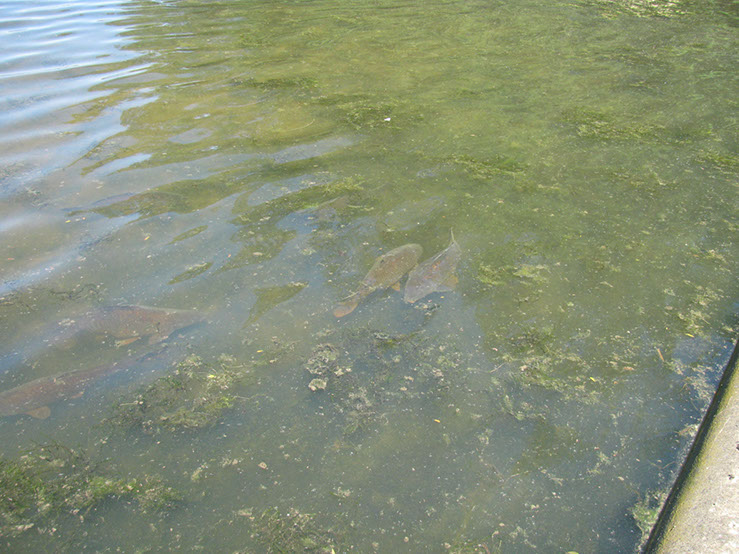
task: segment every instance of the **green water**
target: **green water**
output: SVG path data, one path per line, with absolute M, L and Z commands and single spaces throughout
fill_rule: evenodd
M 6 463 L 20 463 L 29 449 L 54 442 L 85 454 L 91 462 L 74 466 L 115 481 L 74 479 L 75 490 L 91 485 L 88 505 L 19 509 L 10 472 L 0 473 L 0 544 L 5 551 L 258 552 L 628 552 L 638 550 L 693 438 L 737 334 L 737 8 L 729 1 L 583 0 L 536 2 L 116 1 L 5 3 L 0 7 L 0 129 L 0 391 L 40 378 L 117 362 L 126 367 L 90 384 L 84 395 L 53 402 L 46 420 L 17 414 L 0 419 L 0 451 Z M 359 285 L 377 256 L 409 242 L 422 245 L 424 260 L 448 246 L 451 230 L 463 251 L 456 288 L 408 305 L 394 290 L 376 292 L 340 320 L 331 311 Z M 156 344 L 89 332 L 56 343 L 61 328 L 92 309 L 123 304 L 199 310 L 205 319 Z M 125 493 L 129 483 L 161 483 L 179 499 L 156 508 Z M 172 407 L 131 415 L 165 386 Z

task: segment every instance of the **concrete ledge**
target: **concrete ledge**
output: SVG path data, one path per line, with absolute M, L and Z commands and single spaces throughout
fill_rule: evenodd
M 739 375 L 736 370 L 739 345 L 737 341 L 715 397 L 699 430 L 694 444 L 686 463 L 645 547 L 645 552 L 662 554 L 739 553 Z

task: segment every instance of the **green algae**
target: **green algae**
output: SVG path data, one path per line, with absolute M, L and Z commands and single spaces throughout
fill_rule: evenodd
M 318 80 L 312 77 L 300 76 L 296 77 L 279 77 L 263 79 L 248 79 L 237 83 L 242 86 L 253 87 L 265 90 L 294 89 L 304 89 L 308 90 L 315 89 L 318 85 Z
M 227 261 L 218 269 L 218 273 L 243 267 L 252 264 L 265 262 L 274 258 L 280 253 L 285 244 L 296 237 L 297 233 L 291 230 L 282 230 L 273 225 L 259 226 L 256 230 L 249 228 L 239 229 L 233 236 L 233 241 L 241 243 L 241 249 L 235 254 L 229 257 Z
M 346 178 L 300 190 L 263 203 L 253 207 L 244 206 L 237 200 L 233 210 L 237 213 L 242 212 L 232 222 L 238 225 L 251 225 L 273 221 L 275 219 L 312 207 L 316 206 L 325 201 L 347 193 L 352 198 L 365 189 L 363 181 L 355 176 Z
M 284 285 L 256 288 L 255 291 L 257 298 L 249 313 L 245 326 L 255 322 L 264 314 L 278 305 L 290 299 L 299 293 L 307 286 L 307 282 L 293 282 Z
M 370 399 L 368 391 L 364 387 L 360 387 L 355 390 L 349 391 L 342 400 L 341 406 L 346 414 L 346 422 L 342 430 L 342 436 L 347 439 L 356 433 L 369 430 L 375 419 L 378 414 L 374 407 L 374 401 Z
M 213 262 L 204 262 L 202 263 L 196 264 L 190 267 L 185 271 L 179 274 L 173 278 L 167 283 L 170 285 L 180 283 L 196 277 L 208 271 L 213 264 Z
M 487 388 L 465 381 L 466 360 L 438 346 L 448 346 L 441 333 L 416 353 L 405 351 L 402 340 L 362 340 L 345 348 L 343 341 L 330 340 L 342 353 L 331 371 L 351 366 L 352 372 L 332 381 L 326 393 L 313 396 L 304 387 L 310 378 L 301 364 L 276 365 L 280 390 L 267 386 L 264 393 L 275 398 L 284 415 L 259 430 L 278 445 L 285 441 L 277 429 L 285 420 L 306 418 L 299 469 L 278 469 L 266 492 L 250 487 L 249 478 L 238 480 L 244 496 L 261 495 L 270 504 L 299 496 L 313 497 L 310 490 L 303 490 L 304 483 L 321 486 L 329 479 L 349 472 L 316 473 L 325 453 L 328 438 L 349 437 L 355 446 L 372 445 L 373 436 L 391 435 L 378 443 L 387 446 L 375 456 L 366 455 L 366 467 L 388 468 L 380 457 L 397 461 L 398 471 L 418 453 L 436 457 L 427 467 L 415 466 L 426 483 L 392 483 L 392 476 L 367 477 L 362 487 L 350 486 L 362 505 L 371 507 L 357 517 L 363 538 L 354 549 L 370 549 L 369 541 L 378 540 L 379 551 L 400 551 L 387 545 L 404 527 L 415 532 L 409 549 L 440 549 L 433 530 L 439 521 L 431 511 L 433 526 L 414 525 L 416 508 L 392 514 L 385 524 L 367 500 L 388 483 L 399 485 L 394 495 L 413 494 L 419 516 L 426 507 L 442 510 L 444 504 L 469 493 L 478 483 L 453 472 L 464 456 L 478 446 L 464 440 L 489 429 L 491 446 L 484 452 L 507 474 L 528 429 L 543 417 L 604 429 L 602 440 L 639 440 L 638 424 L 619 414 L 621 396 L 647 399 L 641 410 L 647 417 L 673 399 L 653 346 L 658 343 L 667 358 L 674 335 L 663 331 L 660 295 L 641 294 L 650 280 L 688 271 L 691 261 L 668 243 L 682 225 L 710 248 L 717 244 L 713 236 L 700 237 L 683 210 L 692 204 L 719 217 L 725 186 L 709 179 L 723 179 L 731 164 L 716 156 L 700 156 L 721 144 L 701 139 L 700 145 L 676 151 L 649 132 L 650 124 L 669 121 L 672 111 L 652 120 L 668 101 L 688 119 L 715 120 L 719 130 L 726 111 L 714 72 L 719 65 L 694 50 L 678 53 L 672 50 L 693 39 L 683 22 L 639 22 L 620 13 L 616 24 L 602 25 L 596 10 L 559 4 L 555 10 L 510 9 L 437 14 L 437 6 L 429 7 L 428 21 L 415 15 L 417 26 L 393 38 L 393 20 L 402 20 L 402 6 L 381 10 L 394 17 L 369 17 L 374 11 L 332 5 L 331 14 L 319 9 L 307 19 L 294 17 L 303 7 L 224 4 L 216 19 L 226 29 L 235 20 L 233 36 L 213 31 L 196 18 L 174 21 L 168 28 L 184 31 L 177 41 L 177 52 L 170 56 L 162 36 L 154 49 L 144 40 L 144 50 L 161 52 L 167 75 L 159 78 L 155 99 L 140 119 L 152 118 L 154 125 L 143 127 L 135 114 L 141 110 L 127 107 L 123 122 L 142 144 L 124 153 L 154 152 L 157 164 L 172 156 L 191 160 L 194 170 L 207 147 L 218 148 L 226 156 L 256 150 L 265 155 L 310 139 L 314 127 L 303 133 L 290 130 L 300 118 L 326 117 L 338 133 L 361 134 L 361 143 L 346 156 L 323 156 L 298 163 L 275 164 L 251 174 L 243 167 L 230 189 L 240 195 L 233 216 L 248 229 L 234 234 L 232 247 L 244 249 L 225 262 L 228 269 L 266 262 L 264 268 L 252 266 L 242 276 L 216 274 L 206 293 L 226 294 L 242 318 L 232 330 L 228 323 L 219 326 L 212 336 L 224 341 L 237 331 L 250 304 L 229 286 L 238 281 L 243 296 L 247 287 L 276 284 L 261 282 L 275 275 L 302 280 L 306 275 L 285 272 L 285 258 L 276 256 L 288 244 L 313 247 L 310 261 L 327 268 L 327 276 L 355 253 L 362 241 L 373 241 L 374 230 L 368 230 L 357 209 L 337 209 L 330 222 L 310 223 L 327 232 L 305 235 L 281 230 L 300 218 L 299 211 L 333 201 L 331 194 L 298 196 L 294 204 L 277 202 L 260 214 L 247 192 L 264 183 L 325 170 L 328 174 L 360 173 L 369 182 L 388 181 L 395 185 L 370 200 L 354 192 L 347 203 L 379 214 L 421 194 L 444 194 L 451 206 L 443 214 L 467 233 L 486 269 L 480 272 L 483 286 L 501 286 L 499 290 L 484 290 L 477 298 L 459 296 L 464 313 L 445 303 L 433 319 L 420 323 L 435 332 L 445 324 L 473 342 L 480 325 L 488 364 L 484 369 L 497 372 Z M 530 482 L 510 482 L 489 492 L 475 506 L 481 522 L 468 536 L 482 539 L 452 546 L 475 548 L 504 520 L 511 533 L 523 521 L 536 519 L 537 531 L 528 529 L 539 550 L 578 544 L 580 551 L 628 551 L 624 542 L 605 542 L 626 535 L 623 509 L 594 522 L 577 517 L 579 498 L 566 492 L 574 487 L 546 488 L 547 502 L 557 515 L 520 511 L 516 497 L 537 503 L 543 494 L 532 470 Z M 170 136 L 174 127 L 195 124 L 214 129 L 214 139 L 190 151 L 162 147 L 144 135 Z M 671 282 L 677 293 L 674 312 L 663 319 L 678 333 L 700 327 L 710 334 L 712 314 L 697 302 L 693 308 L 702 313 L 685 314 L 692 322 L 675 322 L 676 312 L 686 312 L 682 299 L 690 297 Z M 532 247 L 505 245 L 504 236 L 530 230 L 552 236 L 552 243 L 528 258 L 513 251 Z M 588 294 L 591 273 L 621 272 L 613 303 Z M 562 141 L 562 122 L 557 115 L 569 104 L 586 101 L 598 112 L 564 128 L 576 140 Z M 653 376 L 660 384 L 643 386 L 635 378 L 628 389 L 624 384 L 592 382 L 617 373 L 610 363 Z M 385 325 L 412 329 L 420 317 L 417 306 L 398 314 L 387 311 L 372 323 L 390 336 Z M 432 147 L 438 159 L 449 166 L 414 180 L 414 171 L 421 165 L 414 153 Z M 581 391 L 603 389 L 613 404 L 579 412 L 575 401 Z M 289 330 L 294 320 L 305 316 L 294 302 L 273 312 L 268 323 L 281 331 L 283 320 Z M 625 506 L 620 485 L 608 475 L 588 489 Z M 635 339 L 615 357 L 608 345 L 615 333 L 649 335 L 641 348 Z M 225 494 L 206 502 L 195 526 L 207 527 L 207 512 L 231 505 L 234 498 Z M 514 305 L 531 288 L 563 286 L 535 303 Z M 334 286 L 312 275 L 305 303 Z M 156 456 L 193 456 L 188 440 L 174 450 L 161 450 L 149 463 L 165 462 Z M 516 151 L 494 146 L 511 142 L 511 137 L 526 146 L 507 164 L 495 155 Z M 543 450 L 527 460 L 531 467 L 540 455 L 545 463 L 560 461 L 547 458 L 545 446 L 561 436 L 538 435 Z M 591 337 L 565 350 L 575 327 L 594 328 Z M 531 331 L 551 323 L 557 335 L 540 345 Z M 230 198 L 201 216 L 229 219 Z M 335 71 L 317 71 L 321 81 L 300 82 L 307 67 L 339 68 Z M 179 294 L 201 294 L 203 278 L 177 288 Z M 696 37 L 709 44 L 722 38 L 695 24 Z M 503 397 L 515 418 L 496 418 L 496 403 Z M 365 60 L 381 67 L 376 84 L 366 79 Z M 468 404 L 484 414 L 483 425 L 463 416 Z M 434 222 L 425 229 L 412 229 L 420 241 L 432 241 Z M 326 40 L 338 46 L 318 53 L 309 48 Z M 471 120 L 468 105 L 489 116 L 480 122 Z M 252 432 L 255 416 L 245 427 L 247 445 L 260 433 Z M 180 69 L 179 59 L 211 63 Z M 480 127 L 491 130 L 490 137 L 469 139 Z M 628 154 L 634 165 L 625 167 L 612 159 Z M 334 95 L 333 90 L 362 90 L 363 95 Z M 612 430 L 599 418 L 622 417 Z M 299 416 L 291 410 L 292 392 L 299 398 Z M 664 208 L 634 200 L 664 199 Z M 657 178 L 642 167 L 642 159 L 653 163 Z M 223 530 L 238 542 L 238 525 Z M 460 184 L 476 195 L 462 201 Z M 177 82 L 178 76 L 192 74 L 193 84 Z M 231 437 L 211 446 L 231 449 Z M 571 460 L 573 474 L 582 467 L 582 459 Z M 716 289 L 702 279 L 708 278 L 708 270 L 693 280 Z M 446 525 L 437 533 L 448 536 L 456 526 Z M 315 404 L 328 416 L 311 417 Z M 575 541 L 560 540 L 565 526 Z M 400 55 L 383 54 L 382 42 Z M 461 100 L 450 106 L 445 98 L 455 94 Z M 557 525 L 583 519 L 582 527 Z M 172 547 L 187 549 L 187 536 Z M 611 169 L 628 175 L 611 180 Z M 559 309 L 567 313 L 566 322 L 555 317 Z M 642 231 L 654 233 L 650 242 L 639 235 Z M 210 189 L 211 181 L 198 181 L 199 188 Z M 615 475 L 627 474 L 618 464 L 612 470 Z M 693 173 L 687 179 L 676 176 L 685 169 Z M 583 360 L 563 359 L 577 351 Z M 454 160 L 447 150 L 466 153 Z M 521 539 L 510 550 L 526 549 Z M 647 125 L 634 127 L 644 113 Z M 623 152 L 638 142 L 639 152 Z M 310 509 L 325 512 L 317 500 Z M 691 181 L 701 184 L 693 197 Z M 334 19 L 345 35 L 330 27 Z M 654 221 L 655 210 L 668 215 Z M 193 254 L 194 262 L 212 258 Z M 357 463 L 357 475 L 369 471 Z M 102 279 L 115 291 L 115 280 Z M 561 37 L 548 44 L 541 37 Z M 305 102 L 306 95 L 326 94 Z M 463 415 L 455 415 L 454 403 L 462 409 Z M 260 52 L 228 49 L 263 48 Z M 311 326 L 321 317 L 306 317 Z M 214 550 L 205 537 L 203 549 Z M 636 298 L 623 294 L 626 285 Z M 565 498 L 550 498 L 553 490 Z
M 650 491 L 634 503 L 629 509 L 629 514 L 637 526 L 641 534 L 640 544 L 642 545 L 646 542 L 653 527 L 656 522 L 666 495 L 666 493 L 659 495 Z
M 523 353 L 532 352 L 536 352 L 540 354 L 547 354 L 550 350 L 550 346 L 554 338 L 554 328 L 551 326 L 543 326 L 541 327 L 529 327 L 525 328 L 518 334 L 510 338 L 511 344 L 516 352 Z
M 485 286 L 493 287 L 502 285 L 506 282 L 504 278 L 505 273 L 510 271 L 511 267 L 494 266 L 490 264 L 480 263 L 477 269 L 476 279 Z
M 311 375 L 318 376 L 322 376 L 326 375 L 331 371 L 336 369 L 340 353 L 339 349 L 335 346 L 326 342 L 315 347 L 306 363 L 304 367 Z
M 168 212 L 185 212 L 190 211 L 190 199 L 185 195 L 174 191 L 158 190 L 153 190 L 138 194 L 131 197 L 100 208 L 95 208 L 89 211 L 108 217 L 119 217 L 139 214 L 142 218 L 156 215 Z
M 544 275 L 550 271 L 548 266 L 544 264 L 532 264 L 522 263 L 511 273 L 516 277 L 525 281 L 527 281 L 537 285 L 541 285 L 545 283 L 550 279 Z
M 501 155 L 497 155 L 485 158 L 481 158 L 466 154 L 460 154 L 438 159 L 437 161 L 444 164 L 450 164 L 460 168 L 468 175 L 473 178 L 486 181 L 503 174 L 517 174 L 523 172 L 527 167 L 527 165 L 513 158 Z
M 695 2 L 691 0 L 581 0 L 583 4 L 588 4 L 596 6 L 601 9 L 604 17 L 610 18 L 614 18 L 622 14 L 645 18 L 657 17 L 662 18 L 668 18 L 684 16 L 694 9 Z
M 729 153 L 721 152 L 714 150 L 701 150 L 696 157 L 696 161 L 702 165 L 704 164 L 712 167 L 723 173 L 734 175 L 739 173 L 739 156 L 733 155 Z
M 248 378 L 250 370 L 246 365 L 238 363 L 234 358 L 223 355 L 215 362 L 207 364 L 198 356 L 190 356 L 178 364 L 173 373 L 157 380 L 142 389 L 131 398 L 119 402 L 113 409 L 113 414 L 108 418 L 108 422 L 118 427 L 141 430 L 147 434 L 156 434 L 163 431 L 196 430 L 212 426 L 218 422 L 225 411 L 233 407 L 236 397 L 233 391 L 236 385 Z
M 444 544 L 450 554 L 502 554 L 502 550 L 500 544 L 493 544 L 491 539 L 477 540 L 460 538 L 451 543 Z
M 318 523 L 314 514 L 304 513 L 293 508 L 282 512 L 276 508 L 270 508 L 253 518 L 251 537 L 263 545 L 268 553 L 276 553 L 314 552 L 322 554 L 329 554 L 339 551 L 340 545 L 339 535 L 332 528 L 325 528 Z
M 124 478 L 117 476 L 107 463 L 97 462 L 92 459 L 83 450 L 75 450 L 57 443 L 39 446 L 26 452 L 14 460 L 0 455 L 0 537 L 15 537 L 31 529 L 35 529 L 40 533 L 54 534 L 57 527 L 76 526 L 105 502 L 112 500 L 128 502 L 134 500 L 142 512 L 164 512 L 174 507 L 181 498 L 179 493 L 165 484 L 157 476 L 145 476 L 141 478 Z
M 178 235 L 171 240 L 169 244 L 173 244 L 196 236 L 204 231 L 208 228 L 208 225 L 201 225 L 193 228 Z
M 4 309 L 19 308 L 25 311 L 33 311 L 44 305 L 54 305 L 69 302 L 99 303 L 102 299 L 103 285 L 98 283 L 82 283 L 69 288 L 57 288 L 44 285 L 10 289 L 0 297 L 0 310 Z
M 332 108 L 340 113 L 343 120 L 353 129 L 365 131 L 383 129 L 398 130 L 423 121 L 424 115 L 419 107 L 402 98 L 392 97 L 382 99 L 362 94 L 331 94 L 318 97 L 313 101 L 319 106 Z
M 711 289 L 699 285 L 695 285 L 685 308 L 674 313 L 683 326 L 685 334 L 704 336 L 706 333 L 706 329 L 710 327 L 711 316 L 715 308 L 717 302 L 722 299 L 722 295 Z
M 611 112 L 584 107 L 566 109 L 561 116 L 561 120 L 577 137 L 602 141 L 626 141 L 631 140 L 648 141 L 661 140 L 664 131 L 664 127 L 643 122 L 631 121 L 624 117 Z

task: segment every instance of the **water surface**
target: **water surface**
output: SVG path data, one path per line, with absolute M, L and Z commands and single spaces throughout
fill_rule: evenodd
M 140 510 L 132 499 L 110 497 L 80 512 L 27 513 L 27 521 L 0 521 L 0 542 L 8 551 L 201 549 L 214 552 L 295 550 L 382 552 L 636 552 L 673 480 L 714 390 L 737 331 L 736 8 L 726 1 L 425 2 L 422 7 L 403 2 L 125 1 L 48 2 L 5 1 L 0 9 L 0 391 L 46 376 L 118 362 L 126 367 L 92 384 L 83 396 L 55 402 L 46 420 L 17 414 L 0 421 L 0 454 L 15 461 L 36 444 L 55 442 L 85 453 L 113 475 L 132 480 L 153 476 L 177 490 L 181 500 L 167 510 Z M 168 375 L 189 354 L 214 370 L 240 368 L 242 378 L 223 387 L 229 405 L 203 428 L 117 429 L 110 421 L 116 403 L 131 403 L 144 386 Z M 421 244 L 425 260 L 448 246 L 451 230 L 462 250 L 457 289 L 404 304 L 402 291 L 377 291 L 343 319 L 332 315 L 380 255 L 406 243 Z M 87 332 L 62 345 L 57 339 L 63 328 L 94 309 L 117 304 L 198 310 L 206 321 L 180 329 L 161 344 Z

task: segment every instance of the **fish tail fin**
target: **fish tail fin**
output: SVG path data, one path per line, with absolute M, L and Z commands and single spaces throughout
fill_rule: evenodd
M 358 302 L 350 300 L 342 303 L 333 310 L 333 315 L 338 318 L 344 317 L 352 312 L 358 306 Z

